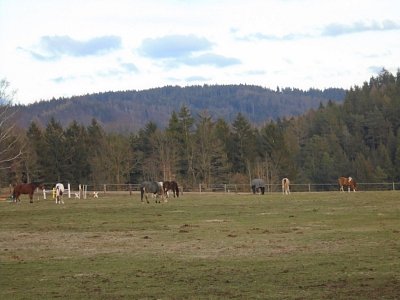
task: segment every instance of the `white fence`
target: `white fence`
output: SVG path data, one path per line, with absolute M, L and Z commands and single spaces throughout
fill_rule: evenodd
M 79 184 L 77 190 L 71 190 L 71 185 L 69 182 L 67 185 L 66 183 L 66 188 L 64 189 L 64 193 L 69 199 L 72 196 L 76 198 L 82 198 L 86 199 L 87 195 L 87 185 L 83 185 Z M 54 184 L 47 184 L 45 183 L 45 188 L 43 190 L 43 199 L 47 199 L 49 193 L 50 197 L 54 199 L 56 195 L 56 192 L 54 187 L 52 189 L 46 188 L 47 185 L 47 187 L 54 186 L 56 185 Z

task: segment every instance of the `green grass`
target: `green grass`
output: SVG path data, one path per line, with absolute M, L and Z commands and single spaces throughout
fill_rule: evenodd
M 102 196 L 98 199 L 76 200 L 67 198 L 64 205 L 57 205 L 51 200 L 41 200 L 31 204 L 23 196 L 21 204 L 0 201 L 0 299 L 244 299 L 400 299 L 400 193 L 389 192 L 329 193 L 296 193 L 285 197 L 280 194 L 265 195 L 227 194 L 184 194 L 181 198 L 158 204 L 141 204 L 138 195 Z

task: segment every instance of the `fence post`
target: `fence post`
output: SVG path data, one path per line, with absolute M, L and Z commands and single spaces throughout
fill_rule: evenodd
M 104 195 L 106 192 L 106 184 L 104 184 L 103 187 Z
M 201 184 L 199 184 L 199 192 L 201 193 L 202 192 L 201 188 Z
M 71 190 L 70 183 L 68 183 L 67 187 L 68 185 L 68 198 L 71 198 Z
M 225 194 L 227 191 L 227 186 L 228 185 L 224 184 L 224 188 Z
M 393 192 L 395 189 L 395 184 L 396 183 L 392 182 Z
M 308 184 L 309 192 L 311 192 L 311 184 L 310 183 Z

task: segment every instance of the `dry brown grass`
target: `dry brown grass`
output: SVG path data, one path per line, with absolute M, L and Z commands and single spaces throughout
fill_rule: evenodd
M 49 200 L 29 204 L 27 200 L 17 205 L 0 201 L 0 298 L 5 299 L 50 299 L 57 298 L 80 299 L 84 298 L 105 299 L 123 298 L 132 299 L 199 299 L 242 298 L 283 299 L 357 299 L 374 298 L 399 299 L 400 265 L 398 258 L 400 254 L 400 195 L 396 192 L 337 193 L 300 193 L 285 197 L 279 194 L 266 195 L 232 194 L 186 194 L 181 198 L 158 204 L 141 204 L 137 195 L 103 196 L 97 200 L 67 200 L 63 207 Z

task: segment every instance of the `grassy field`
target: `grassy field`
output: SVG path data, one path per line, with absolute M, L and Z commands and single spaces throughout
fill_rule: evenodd
M 254 299 L 400 299 L 400 192 L 389 192 L 327 193 L 296 193 L 285 197 L 280 194 L 265 195 L 235 194 L 184 194 L 181 198 L 158 204 L 141 204 L 138 195 L 102 196 L 98 199 L 65 199 L 65 205 L 56 205 L 52 200 L 41 200 L 31 204 L 25 196 L 19 205 L 0 201 L 0 299 Z

